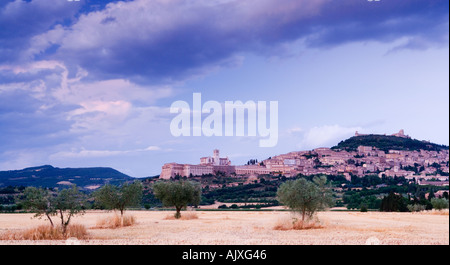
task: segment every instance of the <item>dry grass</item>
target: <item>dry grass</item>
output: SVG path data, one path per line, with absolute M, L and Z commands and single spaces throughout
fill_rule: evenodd
M 423 214 L 440 215 L 449 216 L 449 209 L 438 210 L 434 210 L 433 208 L 433 210 L 421 212 Z
M 84 225 L 76 224 L 72 224 L 67 227 L 65 235 L 64 235 L 60 226 L 54 227 L 50 225 L 40 225 L 36 227 L 28 229 L 16 231 L 11 231 L 7 232 L 0 236 L 0 240 L 62 240 L 70 238 L 86 239 L 88 235 L 86 227 Z
M 324 227 L 317 218 L 317 217 L 303 221 L 300 219 L 294 216 L 289 217 L 285 216 L 284 218 L 280 218 L 277 222 L 273 228 L 275 230 L 287 231 L 288 230 L 298 230 L 317 229 L 324 228 Z
M 76 216 L 73 221 L 86 227 L 89 234 L 87 240 L 80 240 L 79 244 L 108 245 L 247 245 L 362 245 L 374 238 L 382 245 L 431 245 L 438 244 L 449 245 L 449 216 L 432 212 L 416 213 L 355 212 L 335 211 L 318 212 L 316 222 L 311 227 L 306 224 L 293 224 L 292 213 L 285 211 L 193 211 L 183 211 L 184 221 L 170 220 L 166 216 L 175 212 L 157 211 L 128 211 L 127 215 L 133 215 L 138 221 L 134 225 L 115 229 L 96 229 L 98 220 L 111 216 L 111 212 L 95 210 L 86 212 L 84 216 Z M 21 231 L 46 224 L 49 221 L 32 218 L 34 214 L 0 214 L 0 234 Z M 65 240 L 10 240 L 4 236 L 0 241 L 0 245 L 7 244 L 34 244 L 43 245 L 66 244 Z M 187 221 L 186 214 L 198 217 Z M 279 229 L 273 229 L 279 224 Z
M 136 222 L 136 218 L 132 215 L 124 215 L 123 218 L 123 224 L 121 218 L 116 212 L 113 216 L 109 216 L 99 219 L 95 227 L 96 228 L 104 229 L 107 228 L 113 229 L 122 227 L 131 226 L 135 224 Z
M 185 212 L 181 212 L 181 216 L 176 220 L 189 220 L 198 219 L 198 214 L 196 212 L 192 211 L 187 211 Z M 169 215 L 168 215 L 163 219 L 168 220 L 174 220 L 176 219 L 173 213 Z
M 414 211 L 410 212 L 411 214 L 428 215 L 438 215 L 449 216 L 449 209 L 444 209 L 440 210 L 432 209 L 433 210 L 428 210 Z

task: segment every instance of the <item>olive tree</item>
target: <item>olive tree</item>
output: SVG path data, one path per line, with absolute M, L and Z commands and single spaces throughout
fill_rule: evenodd
M 72 217 L 79 214 L 84 214 L 86 199 L 85 195 L 79 191 L 75 184 L 71 188 L 59 190 L 58 192 L 50 192 L 46 189 L 33 187 L 27 187 L 24 191 L 24 197 L 22 201 L 24 208 L 35 212 L 35 217 L 39 218 L 45 215 L 53 228 L 55 223 L 52 220 L 51 216 L 55 216 L 60 217 L 62 233 L 66 235 L 67 228 L 70 223 Z
M 55 211 L 53 203 L 53 198 L 47 189 L 32 187 L 27 187 L 24 191 L 24 196 L 21 202 L 22 202 L 24 208 L 29 210 L 35 213 L 34 218 L 40 218 L 43 216 L 47 217 L 52 227 L 54 227 L 54 224 L 52 220 L 51 216 L 55 214 Z
M 84 214 L 85 210 L 86 199 L 83 193 L 82 194 L 74 184 L 73 188 L 60 190 L 57 195 L 54 199 L 54 208 L 61 221 L 61 226 L 63 234 L 65 235 L 68 226 L 72 217 L 79 214 Z
M 434 209 L 439 210 L 445 209 L 449 208 L 449 201 L 447 199 L 443 198 L 432 198 L 431 201 L 431 203 Z
M 163 205 L 169 207 L 174 206 L 176 210 L 175 217 L 177 219 L 181 217 L 180 211 L 185 208 L 189 205 L 198 205 L 201 200 L 201 187 L 199 183 L 190 181 L 182 180 L 175 181 L 159 181 L 153 184 L 153 192 L 155 197 L 162 201 Z
M 316 211 L 332 206 L 334 202 L 332 196 L 330 189 L 326 185 L 327 180 L 325 176 L 314 177 L 312 182 L 302 178 L 287 181 L 280 185 L 279 189 L 277 191 L 277 197 L 280 203 L 291 209 L 292 211 L 300 213 L 303 222 L 306 218 L 311 219 Z
M 100 188 L 94 195 L 95 201 L 107 209 L 114 210 L 119 210 L 121 214 L 121 223 L 123 226 L 123 215 L 126 208 L 139 205 L 141 203 L 143 194 L 143 184 L 139 181 L 135 181 L 132 183 L 124 183 L 119 187 L 111 184 L 107 184 Z

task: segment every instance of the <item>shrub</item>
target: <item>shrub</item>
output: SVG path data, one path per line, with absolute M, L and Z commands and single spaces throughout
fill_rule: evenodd
M 367 212 L 368 210 L 368 209 L 367 205 L 363 204 L 362 206 L 361 204 L 360 212 Z
M 411 204 L 413 205 L 409 204 L 411 205 L 407 205 L 408 210 L 411 212 L 418 212 L 423 211 L 427 208 L 426 207 L 425 205 L 417 204 Z

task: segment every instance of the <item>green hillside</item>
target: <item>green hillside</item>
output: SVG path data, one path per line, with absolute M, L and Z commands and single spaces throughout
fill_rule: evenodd
M 426 141 L 422 141 L 414 139 L 394 136 L 380 135 L 362 135 L 360 136 L 354 136 L 350 138 L 340 142 L 335 146 L 331 149 L 340 149 L 350 151 L 356 151 L 358 146 L 372 146 L 377 148 L 386 152 L 389 150 L 400 150 L 415 151 L 421 150 L 436 151 L 448 149 L 450 148 L 448 146 L 431 143 Z
M 48 165 L 43 166 L 27 168 L 20 170 L 0 171 L 0 187 L 9 186 L 30 186 L 53 187 L 75 184 L 81 188 L 98 185 L 102 185 L 106 183 L 117 184 L 133 179 L 133 178 L 114 169 L 103 167 L 81 168 L 59 168 Z

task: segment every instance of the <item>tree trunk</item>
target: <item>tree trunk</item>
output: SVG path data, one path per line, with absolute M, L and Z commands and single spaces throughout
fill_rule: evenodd
M 68 213 L 70 214 L 68 215 L 67 220 L 64 225 L 64 235 L 65 235 L 67 228 L 70 222 L 71 216 L 72 218 L 72 213 Z
M 301 207 L 302 222 L 303 223 L 305 219 L 306 213 L 306 208 L 303 204 Z
M 46 215 L 51 224 L 52 227 L 54 227 L 54 224 L 52 220 L 49 215 L 49 214 L 46 213 Z
M 175 218 L 178 219 L 181 217 L 181 212 L 180 214 L 181 208 L 182 207 L 176 206 L 176 209 Z
M 64 216 L 62 210 L 58 210 L 60 211 L 61 225 L 62 232 L 65 237 L 66 234 L 66 226 L 64 220 Z

